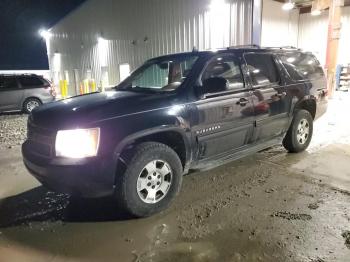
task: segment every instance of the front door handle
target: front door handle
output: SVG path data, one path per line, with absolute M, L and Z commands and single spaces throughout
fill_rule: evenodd
M 240 98 L 239 101 L 236 102 L 237 105 L 246 106 L 247 105 L 249 101 L 245 98 Z

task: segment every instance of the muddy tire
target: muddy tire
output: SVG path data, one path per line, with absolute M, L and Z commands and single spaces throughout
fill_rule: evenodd
M 33 109 L 41 105 L 42 104 L 40 100 L 36 98 L 28 98 L 28 100 L 27 98 L 23 104 L 23 111 L 28 114 L 30 114 Z
M 297 153 L 305 150 L 309 145 L 312 137 L 313 131 L 313 119 L 309 111 L 303 110 L 298 110 L 295 114 L 291 124 L 287 133 L 283 141 L 283 145 L 289 152 L 293 153 Z
M 117 174 L 116 192 L 115 194 L 119 207 L 131 215 L 137 217 L 146 217 L 159 212 L 167 208 L 179 191 L 182 183 L 183 168 L 180 160 L 177 154 L 169 147 L 160 143 L 150 142 L 146 142 L 136 146 L 133 156 L 129 162 L 124 174 Z

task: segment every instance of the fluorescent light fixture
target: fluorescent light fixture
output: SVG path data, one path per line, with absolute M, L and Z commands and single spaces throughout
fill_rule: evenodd
M 92 157 L 97 155 L 99 145 L 100 137 L 100 128 L 92 128 L 90 129 L 83 129 L 65 130 L 61 130 L 57 132 L 55 146 L 56 156 L 60 157 L 75 158 L 79 158 Z
M 294 57 L 290 57 L 286 59 L 288 61 L 286 62 L 292 63 L 296 61 L 296 58 Z
M 98 37 L 98 41 L 99 45 L 101 42 L 102 44 L 106 42 L 107 40 L 102 37 Z
M 321 11 L 317 9 L 313 10 L 311 12 L 312 17 L 313 16 L 317 16 L 321 14 Z
M 284 4 L 283 3 L 282 9 L 286 11 L 292 10 L 294 8 L 295 4 L 292 2 L 290 1 L 288 2 Z
M 98 42 L 97 44 L 98 48 L 98 54 L 99 58 L 100 66 L 107 66 L 107 62 L 108 46 L 108 40 L 107 40 L 101 36 L 97 38 Z
M 52 33 L 45 29 L 41 29 L 38 31 L 40 36 L 45 39 L 47 39 L 51 37 L 52 35 Z
M 225 4 L 225 0 L 212 0 L 209 7 L 212 10 L 220 10 Z

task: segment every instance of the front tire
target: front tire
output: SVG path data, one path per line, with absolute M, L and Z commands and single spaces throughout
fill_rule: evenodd
M 306 110 L 298 110 L 295 114 L 291 124 L 287 133 L 283 141 L 283 145 L 289 152 L 293 153 L 297 153 L 305 150 L 310 144 L 313 132 L 313 119 L 310 113 Z
M 122 174 L 117 174 L 116 195 L 120 207 L 130 214 L 136 217 L 146 217 L 162 211 L 168 207 L 179 191 L 182 183 L 183 168 L 178 155 L 169 147 L 160 143 L 150 142 L 146 142 L 136 146 L 134 155 L 127 165 L 126 171 Z

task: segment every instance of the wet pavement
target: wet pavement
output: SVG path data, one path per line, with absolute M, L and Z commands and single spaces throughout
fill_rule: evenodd
M 316 122 L 314 138 L 308 150 L 300 154 L 289 154 L 279 146 L 208 171 L 192 173 L 184 178 L 182 190 L 170 209 L 162 213 L 146 219 L 132 219 L 116 209 L 113 201 L 106 199 L 84 201 L 48 191 L 27 174 L 22 164 L 19 147 L 0 149 L 0 261 L 233 261 L 350 261 L 350 122 L 347 113 L 350 95 L 343 93 L 334 98 L 326 115 Z

